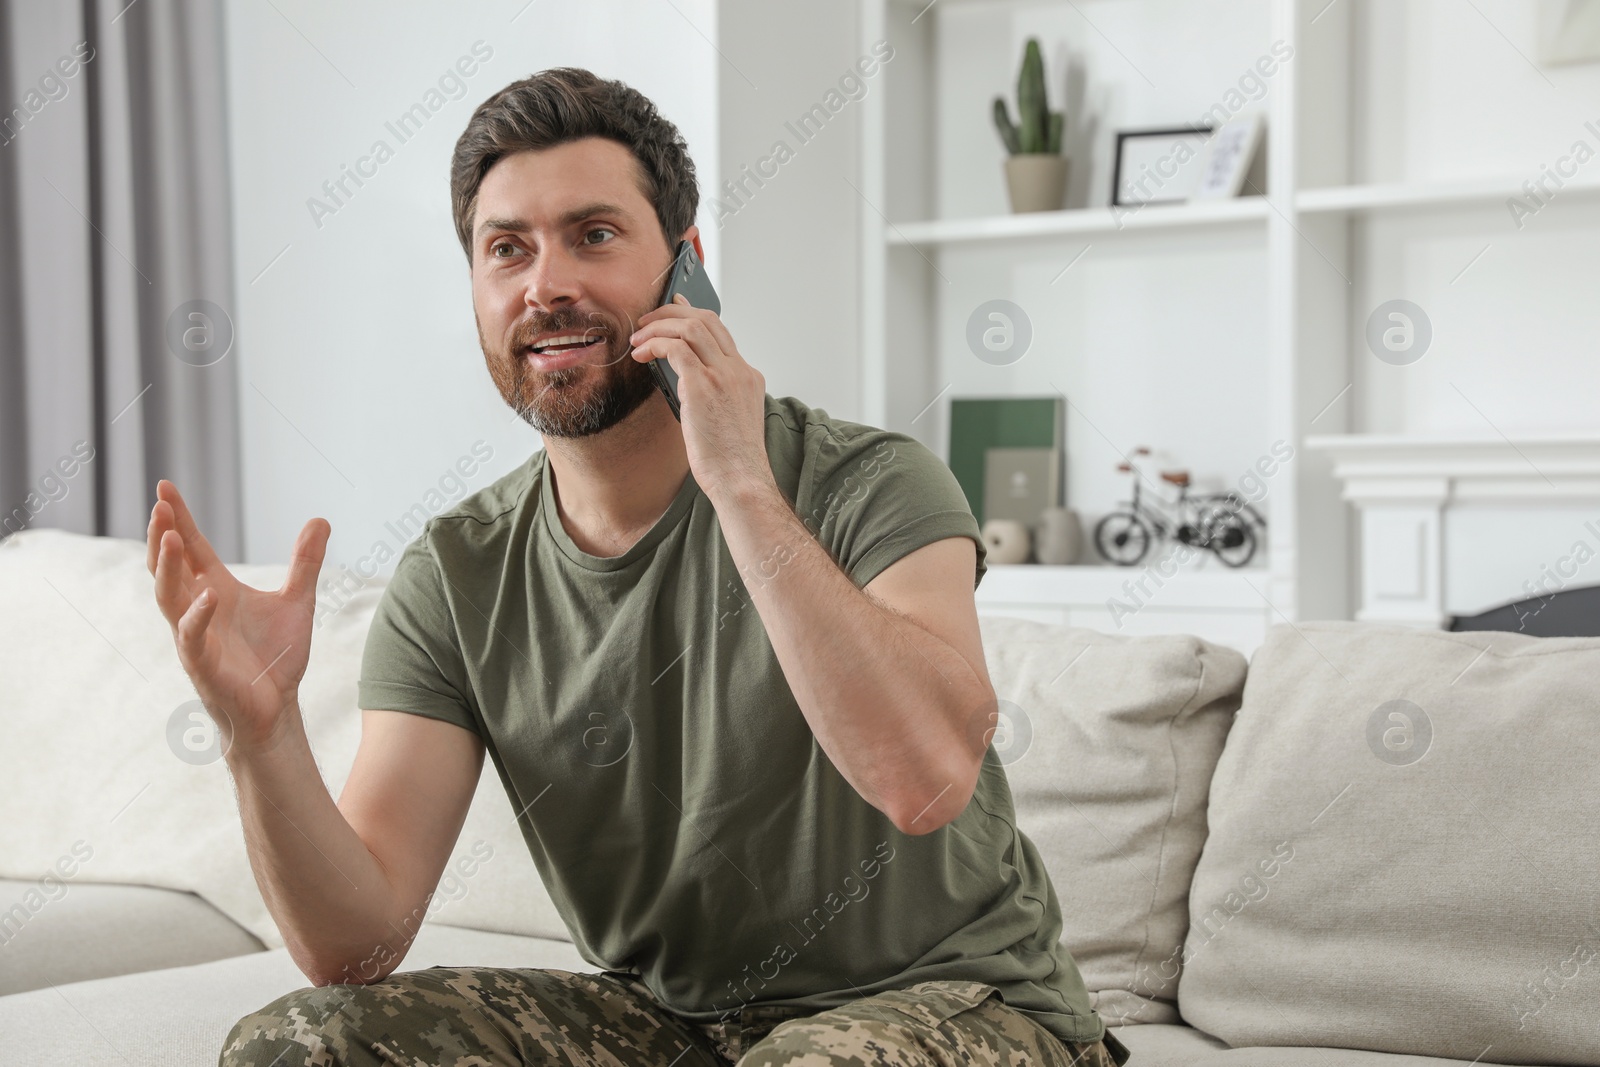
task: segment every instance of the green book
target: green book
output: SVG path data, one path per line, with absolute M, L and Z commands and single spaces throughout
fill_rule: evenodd
M 980 526 L 984 523 L 985 479 L 987 453 L 990 448 L 1064 448 L 1064 402 L 1060 396 L 1043 397 L 991 398 L 956 398 L 951 401 L 948 464 L 955 475 Z

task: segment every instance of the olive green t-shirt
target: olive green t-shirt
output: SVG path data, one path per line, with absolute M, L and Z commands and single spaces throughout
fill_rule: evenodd
M 597 557 L 578 549 L 558 518 L 546 452 L 538 451 L 517 469 L 433 518 L 403 552 L 369 629 L 359 687 L 361 707 L 414 713 L 453 723 L 480 735 L 509 795 L 533 859 L 582 957 L 600 969 L 637 974 L 667 1008 L 698 1021 L 716 1020 L 745 1006 L 776 1003 L 825 1010 L 868 995 L 931 980 L 984 982 L 1067 1041 L 1096 1041 L 1105 1033 L 1073 959 L 1059 943 L 1063 923 L 1054 889 L 1034 844 L 1017 829 L 1006 773 L 991 746 L 971 801 L 955 821 L 927 835 L 906 836 L 855 791 L 820 748 L 791 691 L 710 503 L 691 472 L 658 522 L 621 556 Z M 833 418 L 792 398 L 766 397 L 765 442 L 776 483 L 808 529 L 859 588 L 913 549 L 961 535 L 977 543 L 974 587 L 986 572 L 980 530 L 951 471 L 910 436 Z

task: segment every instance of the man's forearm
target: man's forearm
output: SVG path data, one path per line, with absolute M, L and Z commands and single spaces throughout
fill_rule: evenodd
M 981 720 L 989 694 L 987 683 L 955 649 L 856 586 L 801 521 L 776 486 L 730 490 L 714 502 L 725 537 L 797 701 L 825 753 L 855 789 L 908 833 L 936 829 L 965 806 L 971 791 L 981 748 L 970 724 Z
M 389 972 L 400 954 L 416 930 L 417 922 L 400 925 L 396 893 L 381 865 L 337 807 L 316 766 L 297 706 L 291 726 L 271 751 L 228 752 L 227 760 L 234 779 L 249 858 L 258 886 L 295 962 L 315 984 L 372 981 Z

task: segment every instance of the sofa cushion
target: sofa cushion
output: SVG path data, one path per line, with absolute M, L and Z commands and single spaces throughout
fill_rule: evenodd
M 994 736 L 1012 788 L 1019 826 L 1041 851 L 1060 901 L 1064 923 L 1063 941 L 1077 961 L 1098 1012 L 1111 1025 L 1178 1023 L 1177 980 L 1188 917 L 1188 887 L 1205 839 L 1208 786 L 1243 690 L 1246 661 L 1239 652 L 1187 635 L 1129 637 L 1005 617 L 983 616 L 980 621 L 989 672 L 1009 722 Z
M 1491 1062 L 1484 1060 L 1473 1061 L 1325 1047 L 1258 1046 L 1223 1050 L 1194 1055 L 1181 1061 L 1186 1067 L 1492 1067 Z M 1147 1067 L 1143 1060 L 1130 1067 Z
M 146 970 L 193 964 L 262 951 L 262 942 L 193 894 L 145 886 L 107 885 L 61 881 L 27 882 L 0 879 L 0 995 Z
M 180 759 L 170 733 L 174 716 L 197 696 L 176 655 L 169 627 L 156 606 L 143 540 L 94 537 L 47 529 L 29 529 L 0 541 L 0 714 L 7 740 L 0 750 L 0 826 L 0 876 L 33 881 L 49 870 L 73 870 L 65 879 L 139 884 L 195 893 L 270 947 L 283 944 L 249 868 L 232 782 L 222 760 L 197 764 Z M 442 876 L 430 919 L 536 936 L 568 937 L 527 851 L 502 785 L 487 762 L 455 853 Z M 333 795 L 337 798 L 354 758 L 361 730 L 356 685 L 366 633 L 386 580 L 358 581 L 344 570 L 345 589 L 324 573 L 309 664 L 300 692 L 302 710 L 317 762 Z M 233 565 L 235 576 L 256 588 L 277 589 L 287 573 L 284 565 Z
M 203 964 L 66 985 L 0 998 L 0 1067 L 30 1067 L 37 1064 L 72 1064 L 76 1067 L 126 1067 L 131 1063 L 160 1063 L 169 1067 L 215 1067 L 224 1040 L 236 1021 L 284 994 L 310 984 L 283 949 Z M 401 968 L 407 970 L 440 966 L 542 967 L 593 972 L 568 942 L 490 933 L 425 923 Z
M 1600 880 L 1600 789 L 1600 638 L 1534 638 L 1497 632 L 1446 633 L 1347 621 L 1274 626 L 1252 660 L 1242 704 L 1211 785 L 1209 839 L 1196 871 L 1179 1004 L 1185 1020 L 1235 1046 L 1310 1044 L 1495 1063 L 1600 1064 Z

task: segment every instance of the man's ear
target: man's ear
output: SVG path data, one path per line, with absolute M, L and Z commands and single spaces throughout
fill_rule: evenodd
M 699 234 L 698 227 L 692 225 L 685 233 L 684 239 L 691 241 L 697 256 L 703 265 L 705 262 L 705 257 L 701 243 Z

